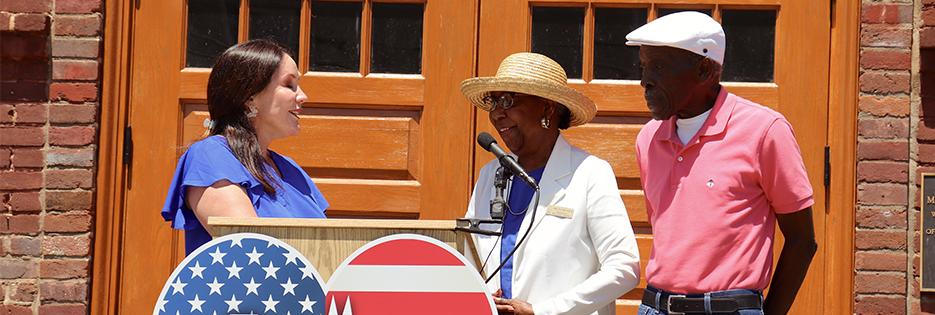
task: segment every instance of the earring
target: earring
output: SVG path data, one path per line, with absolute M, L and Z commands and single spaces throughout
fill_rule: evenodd
M 215 121 L 210 119 L 211 118 L 206 118 L 203 122 L 203 127 L 209 130 L 213 129 L 216 124 L 216 122 Z
M 249 118 L 253 118 L 257 116 L 258 112 L 258 111 L 255 106 L 248 106 L 249 111 L 246 113 L 246 117 Z
M 540 126 L 545 129 L 549 129 L 550 125 L 550 121 L 547 117 L 543 117 L 540 121 Z

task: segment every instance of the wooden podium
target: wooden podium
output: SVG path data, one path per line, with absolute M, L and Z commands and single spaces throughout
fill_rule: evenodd
M 437 239 L 454 248 L 478 265 L 477 258 L 467 255 L 474 252 L 472 240 L 469 234 L 455 230 L 457 221 L 451 220 L 394 220 L 372 219 L 307 219 L 285 218 L 251 218 L 209 217 L 208 222 L 209 229 L 215 237 L 236 233 L 255 233 L 264 234 L 281 240 L 299 250 L 319 272 L 326 282 L 343 261 L 358 249 L 369 242 L 384 236 L 403 233 L 419 234 Z

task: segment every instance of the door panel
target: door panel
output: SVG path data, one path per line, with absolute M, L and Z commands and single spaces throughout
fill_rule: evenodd
M 827 295 L 825 285 L 826 274 L 833 272 L 851 272 L 851 270 L 827 270 L 826 240 L 831 229 L 826 225 L 829 211 L 827 207 L 827 188 L 824 184 L 824 149 L 827 144 L 828 120 L 828 96 L 830 41 L 830 5 L 828 1 L 783 1 L 778 11 L 776 39 L 776 82 L 780 89 L 778 109 L 792 124 L 815 195 L 815 203 L 813 207 L 815 234 L 819 249 L 812 262 L 807 276 L 799 292 L 790 314 L 810 313 L 820 310 L 826 311 L 826 299 L 842 298 Z M 777 257 L 782 243 L 780 235 L 773 251 Z
M 253 13 L 300 7 L 302 11 L 291 18 L 287 33 L 300 37 L 288 42 L 299 46 L 294 56 L 303 74 L 299 84 L 309 97 L 302 110 L 300 135 L 274 142 L 270 148 L 295 160 L 314 180 L 331 205 L 327 212 L 328 217 L 453 219 L 462 215 L 470 195 L 473 116 L 472 106 L 459 95 L 458 82 L 473 76 L 477 0 L 406 0 L 374 3 L 370 0 L 357 0 L 357 31 L 350 40 L 357 40 L 359 56 L 355 72 L 333 72 L 311 71 L 309 63 L 319 55 L 311 55 L 313 11 L 318 1 L 296 0 L 289 6 L 258 9 Z M 188 54 L 188 43 L 217 43 L 210 38 L 189 41 L 186 34 L 207 34 L 208 30 L 187 28 L 206 27 L 207 23 L 188 23 L 188 9 L 194 5 L 204 13 L 204 6 L 216 6 L 207 13 L 238 12 L 235 19 L 213 29 L 237 30 L 236 39 L 241 42 L 251 37 L 251 1 L 163 0 L 141 0 L 136 9 L 130 104 L 130 125 L 134 130 L 135 159 L 129 173 L 121 263 L 119 313 L 139 314 L 151 311 L 163 282 L 184 254 L 182 233 L 171 230 L 159 215 L 178 158 L 190 144 L 205 136 L 204 120 L 208 117 L 205 96 L 210 68 L 186 67 L 189 55 L 205 64 L 201 45 L 197 54 Z M 387 53 L 389 48 L 408 52 L 400 58 L 409 60 L 403 73 L 371 73 L 371 69 L 398 69 L 391 59 L 372 58 L 372 54 Z M 368 29 L 378 19 L 396 19 L 389 28 L 407 23 L 409 32 L 382 36 Z M 412 27 L 421 27 L 421 36 L 412 41 Z M 271 34 L 258 28 L 269 24 L 255 24 L 254 32 Z M 408 35 L 407 41 L 389 37 Z
M 628 67 L 627 60 L 607 60 L 608 52 L 621 58 L 635 58 L 634 48 L 625 46 L 623 37 L 630 31 L 619 28 L 610 33 L 601 33 L 601 42 L 594 36 L 603 26 L 595 17 L 606 13 L 608 9 L 636 9 L 636 17 L 643 9 L 648 20 L 684 9 L 700 10 L 721 21 L 726 13 L 728 20 L 723 22 L 726 30 L 735 30 L 736 38 L 727 33 L 728 43 L 747 48 L 726 56 L 724 85 L 729 91 L 782 112 L 793 125 L 815 194 L 815 217 L 816 237 L 820 244 L 825 236 L 825 190 L 822 178 L 827 126 L 827 95 L 829 36 L 828 3 L 824 1 L 758 0 L 727 1 L 713 0 L 679 1 L 611 0 L 558 0 L 552 1 L 503 0 L 481 2 L 478 76 L 494 76 L 501 60 L 513 52 L 526 51 L 561 54 L 567 46 L 548 51 L 549 45 L 574 45 L 536 33 L 546 28 L 535 26 L 537 12 L 549 11 L 554 14 L 557 10 L 535 10 L 544 7 L 585 11 L 577 21 L 582 25 L 557 34 L 576 37 L 580 28 L 581 60 L 550 56 L 557 60 L 569 60 L 581 64 L 563 65 L 566 69 L 580 67 L 580 77 L 568 79 L 571 86 L 594 100 L 598 107 L 597 117 L 591 123 L 563 132 L 570 142 L 610 162 L 617 177 L 618 186 L 637 236 L 643 271 L 650 254 L 652 235 L 645 208 L 634 151 L 635 138 L 643 124 L 650 119 L 637 77 L 626 79 L 595 79 L 595 74 L 615 73 L 599 67 Z M 823 307 L 824 252 L 819 249 L 791 313 L 807 313 Z M 618 302 L 618 313 L 635 313 L 646 282 L 642 279 L 638 288 L 624 295 Z M 486 131 L 495 135 L 485 112 L 478 110 L 476 132 Z M 480 150 L 474 157 L 475 174 L 492 157 Z M 558 20 L 552 15 L 539 21 L 556 29 L 568 24 L 568 20 Z M 776 36 L 773 43 L 756 42 L 758 37 Z M 766 21 L 760 16 L 775 16 L 775 22 Z M 780 238 L 775 247 L 777 256 L 782 243 Z M 751 64 L 763 69 L 750 73 Z M 546 44 L 535 44 L 536 37 Z M 732 82 L 728 79 L 757 82 Z M 626 75 L 633 71 L 617 71 Z M 762 34 L 750 31 L 763 29 Z

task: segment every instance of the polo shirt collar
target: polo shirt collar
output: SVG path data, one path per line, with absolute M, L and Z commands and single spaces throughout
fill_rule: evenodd
M 730 93 L 728 93 L 725 87 L 721 86 L 718 96 L 710 114 L 698 132 L 699 136 L 713 136 L 724 132 L 728 121 L 730 119 L 736 100 Z M 677 116 L 674 115 L 663 122 L 660 127 L 660 135 L 663 136 L 656 139 L 660 141 L 668 141 L 676 143 L 681 143 L 676 132 L 676 124 Z

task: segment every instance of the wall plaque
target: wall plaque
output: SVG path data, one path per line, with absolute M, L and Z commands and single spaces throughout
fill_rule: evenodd
M 922 256 L 921 265 L 921 291 L 926 292 L 935 292 L 935 174 L 931 173 L 922 173 L 922 189 L 920 205 L 921 212 L 921 252 Z

